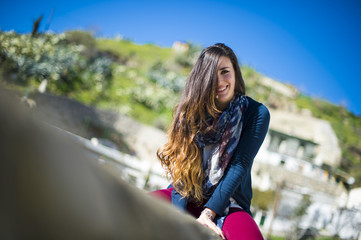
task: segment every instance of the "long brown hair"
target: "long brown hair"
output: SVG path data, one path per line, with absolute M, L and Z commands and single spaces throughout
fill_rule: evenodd
M 221 43 L 217 43 L 202 50 L 189 76 L 181 98 L 174 111 L 174 117 L 168 133 L 168 142 L 157 151 L 157 155 L 160 160 L 162 165 L 173 180 L 173 187 L 184 197 L 190 198 L 199 203 L 203 200 L 202 186 L 203 178 L 203 174 L 201 162 L 201 152 L 194 139 L 197 133 L 209 129 L 205 118 L 210 115 L 215 118 L 220 113 L 215 104 L 215 98 L 217 83 L 217 69 L 221 57 L 225 56 L 231 60 L 235 73 L 235 93 L 240 93 L 245 94 L 245 84 L 239 67 L 237 58 L 231 48 Z

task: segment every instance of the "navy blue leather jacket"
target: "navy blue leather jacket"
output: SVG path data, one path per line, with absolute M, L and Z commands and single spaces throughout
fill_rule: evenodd
M 210 208 L 217 213 L 217 215 L 222 216 L 229 203 L 230 197 L 234 198 L 241 207 L 252 216 L 250 209 L 252 196 L 251 175 L 251 170 L 254 158 L 262 144 L 268 130 L 270 115 L 268 109 L 262 104 L 249 97 L 247 97 L 249 104 L 244 116 L 245 117 L 241 136 L 236 150 L 222 178 L 219 182 L 211 197 L 208 200 L 204 207 Z M 172 196 L 172 204 L 183 210 L 187 207 L 187 199 L 182 197 L 177 191 L 173 189 Z

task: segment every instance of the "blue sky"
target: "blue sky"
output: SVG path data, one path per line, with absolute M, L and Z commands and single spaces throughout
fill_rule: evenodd
M 48 29 L 57 32 L 62 32 L 66 30 L 79 29 L 95 31 L 97 36 L 110 37 L 120 34 L 138 43 L 152 43 L 166 47 L 171 47 L 174 41 L 191 41 L 204 47 L 219 42 L 224 42 L 235 51 L 241 63 L 254 67 L 257 71 L 274 79 L 296 86 L 300 91 L 312 96 L 326 99 L 335 104 L 345 106 L 353 113 L 361 116 L 361 69 L 360 65 L 361 47 L 361 2 L 354 0 L 324 0 L 282 1 L 278 0 L 268 1 L 220 1 L 216 0 L 200 1 L 102 1 L 98 0 L 76 1 L 15 1 L 1 0 L 0 5 L 0 30 L 5 31 L 13 29 L 18 32 L 27 33 L 31 31 L 33 21 L 43 13 L 44 17 L 40 30 L 44 32 L 51 9 L 55 9 Z

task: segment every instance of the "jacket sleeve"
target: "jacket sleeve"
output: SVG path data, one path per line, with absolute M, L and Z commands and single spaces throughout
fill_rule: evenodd
M 248 169 L 251 168 L 254 159 L 265 138 L 268 129 L 270 118 L 269 110 L 263 105 L 261 104 L 254 109 L 251 109 L 241 136 L 236 151 L 227 167 L 225 174 L 219 182 L 215 190 L 205 206 L 206 207 L 211 209 L 217 213 L 217 215 L 222 215 L 229 203 L 229 201 L 241 183 L 244 179 Z

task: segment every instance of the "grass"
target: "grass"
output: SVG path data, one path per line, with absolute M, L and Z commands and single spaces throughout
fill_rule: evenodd
M 139 45 L 129 41 L 125 40 L 116 41 L 111 39 L 98 39 L 96 44 L 98 49 L 104 51 L 109 51 L 116 55 L 120 56 L 124 58 L 132 59 L 140 65 L 145 66 L 152 65 L 157 62 L 164 62 L 171 57 L 172 53 L 171 48 L 164 48 L 151 44 Z

